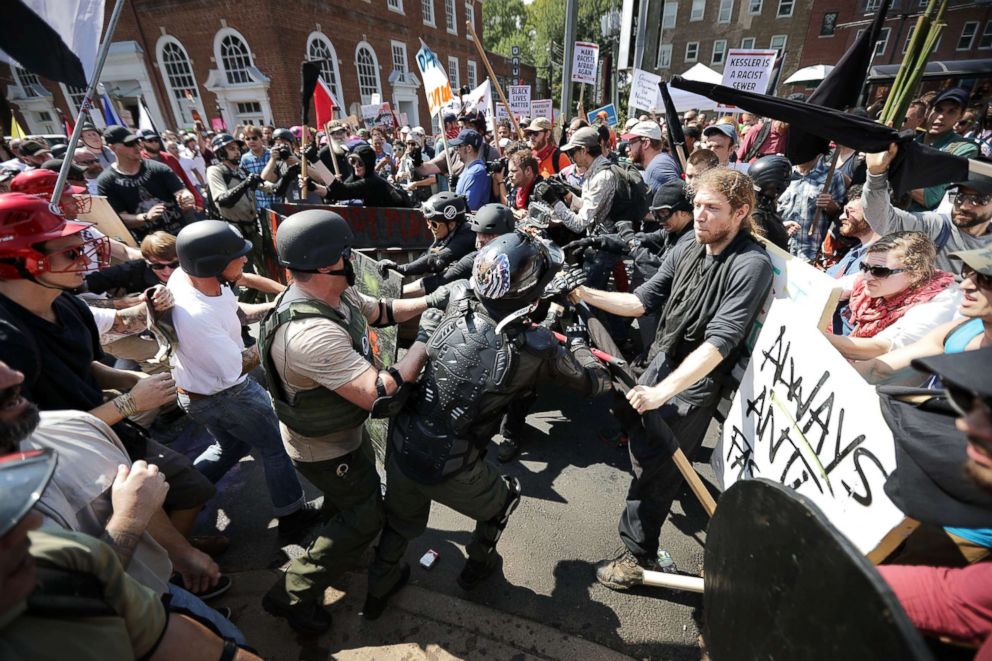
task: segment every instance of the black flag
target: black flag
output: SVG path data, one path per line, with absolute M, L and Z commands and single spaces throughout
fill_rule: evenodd
M 889 180 L 898 198 L 911 190 L 949 183 L 966 179 L 969 171 L 968 159 L 938 150 L 916 142 L 914 131 L 899 132 L 874 121 L 822 106 L 743 91 L 716 84 L 687 80 L 677 76 L 670 83 L 673 87 L 689 91 L 761 116 L 788 122 L 791 130 L 793 126 L 801 127 L 806 132 L 824 140 L 835 140 L 840 144 L 868 153 L 886 151 L 891 143 L 898 143 L 900 151 L 889 167 Z
M 659 86 L 662 97 L 666 115 L 666 127 L 670 146 L 675 156 L 675 160 L 681 170 L 682 165 L 681 160 L 677 154 L 677 146 L 685 146 L 685 137 L 681 121 L 672 99 L 666 82 L 660 81 Z
M 302 63 L 301 72 L 302 83 L 301 88 L 302 125 L 309 126 L 309 114 L 311 101 L 321 72 L 320 65 L 320 61 L 308 61 Z
M 77 55 L 71 51 L 58 33 L 44 20 L 20 0 L 10 0 L 3 9 L 3 23 L 0 29 L 0 48 L 28 71 L 48 79 L 77 87 L 87 87 L 87 81 L 82 64 Z

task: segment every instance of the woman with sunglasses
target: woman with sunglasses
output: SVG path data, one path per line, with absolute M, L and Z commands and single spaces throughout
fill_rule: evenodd
M 376 153 L 368 144 L 359 144 L 346 159 L 353 170 L 352 175 L 343 180 L 333 175 L 328 185 L 313 184 L 315 192 L 327 202 L 351 200 L 360 200 L 364 207 L 404 207 L 408 206 L 405 196 L 375 171 Z
M 846 313 L 847 325 L 853 329 L 848 336 L 827 335 L 828 339 L 848 360 L 867 360 L 916 341 L 932 329 L 954 317 L 961 291 L 954 285 L 954 275 L 934 268 L 935 245 L 923 232 L 896 232 L 883 237 L 869 247 L 860 268 L 862 273 L 854 285 Z

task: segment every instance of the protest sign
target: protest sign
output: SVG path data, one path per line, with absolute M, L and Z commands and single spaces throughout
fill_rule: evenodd
M 653 111 L 663 108 L 658 84 L 661 80 L 660 76 L 638 69 L 634 69 L 631 84 L 630 97 L 628 107 L 628 115 L 634 116 L 634 109 Z
M 90 197 L 91 203 L 89 212 L 85 214 L 79 214 L 79 220 L 94 223 L 97 229 L 103 234 L 113 239 L 123 242 L 132 247 L 137 248 L 138 244 L 121 219 L 108 202 L 105 196 L 94 195 Z
M 764 244 L 772 264 L 773 274 L 772 287 L 768 297 L 759 314 L 758 323 L 759 327 L 774 301 L 782 299 L 789 301 L 798 318 L 812 322 L 817 329 L 826 330 L 831 320 L 842 290 L 837 281 L 804 261 L 796 258 L 760 236 L 759 241 Z
M 751 358 L 727 417 L 711 462 L 724 490 L 742 479 L 767 478 L 787 486 L 810 499 L 838 529 L 862 552 L 868 554 L 905 518 L 882 488 L 896 466 L 893 437 L 881 413 L 877 394 L 817 329 L 803 322 L 795 304 L 788 297 L 774 300 L 766 317 Z
M 421 75 L 430 111 L 432 117 L 436 116 L 446 104 L 452 101 L 453 95 L 447 75 L 434 52 L 421 40 L 421 46 L 416 55 L 416 59 Z
M 778 54 L 777 50 L 737 49 L 729 49 L 722 79 L 722 85 L 749 92 L 764 94 L 767 90 Z M 732 106 L 719 105 L 723 108 L 732 108 Z
M 492 87 L 488 78 L 476 87 L 461 97 L 462 109 L 465 112 L 475 111 L 481 113 L 488 118 L 492 118 L 492 108 L 493 104 L 492 91 Z
M 549 99 L 544 99 L 540 100 L 532 100 L 530 107 L 530 116 L 532 119 L 538 117 L 543 117 L 553 121 L 552 117 L 553 111 L 553 100 Z
M 614 104 L 610 104 L 605 106 L 595 109 L 587 113 L 587 121 L 591 124 L 595 125 L 597 122 L 597 115 L 601 112 L 606 112 L 609 126 L 616 126 L 618 123 L 618 116 Z
M 596 43 L 576 42 L 573 53 L 572 74 L 571 78 L 572 82 L 577 82 L 586 84 L 595 85 L 598 66 L 598 59 L 599 47 Z
M 522 116 L 526 115 L 530 113 L 531 93 L 531 85 L 509 85 L 507 89 L 508 102 L 512 113 Z

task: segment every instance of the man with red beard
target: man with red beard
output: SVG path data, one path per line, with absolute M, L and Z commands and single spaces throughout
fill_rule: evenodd
M 954 273 L 960 278 L 962 262 L 951 258 L 951 253 L 982 248 L 992 244 L 992 177 L 971 171 L 967 180 L 952 183 L 955 188 L 950 215 L 927 211 L 912 213 L 900 210 L 891 204 L 888 189 L 888 168 L 898 151 L 898 146 L 891 144 L 888 151 L 866 155 L 867 178 L 862 195 L 864 216 L 874 231 L 881 235 L 899 231 L 918 231 L 926 233 L 938 248 L 935 264 L 938 269 Z

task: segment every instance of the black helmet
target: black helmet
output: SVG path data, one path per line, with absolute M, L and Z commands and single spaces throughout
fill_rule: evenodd
M 421 208 L 426 219 L 463 222 L 469 206 L 465 197 L 449 191 L 434 194 L 426 200 Z
M 343 218 L 335 212 L 316 209 L 311 209 L 290 215 L 278 227 L 276 239 L 276 248 L 280 265 L 293 270 L 307 272 L 335 264 L 354 240 L 351 228 Z
M 282 139 L 292 143 L 296 143 L 296 138 L 290 129 L 282 128 L 278 128 L 273 131 L 272 136 L 273 140 Z
M 767 196 L 776 198 L 784 192 L 789 185 L 792 175 L 792 164 L 786 157 L 778 155 L 767 155 L 755 160 L 748 170 L 748 174 L 753 180 L 755 189 Z
M 212 151 L 216 153 L 222 153 L 223 149 L 229 144 L 233 142 L 237 142 L 235 138 L 229 133 L 218 133 L 212 138 L 210 143 Z
M 564 262 L 564 255 L 559 247 L 549 242 L 521 232 L 513 232 L 499 237 L 480 250 L 474 260 L 470 284 L 481 301 L 514 302 L 518 307 L 538 299 L 548 283 L 561 268 Z
M 219 277 L 231 261 L 247 254 L 252 250 L 252 243 L 243 238 L 242 234 L 232 224 L 219 220 L 201 220 L 188 225 L 181 230 L 176 239 L 176 251 L 181 266 L 184 272 L 195 277 Z
M 474 232 L 478 233 L 502 235 L 513 231 L 515 224 L 515 218 L 511 210 L 505 204 L 491 203 L 481 207 L 469 220 L 469 228 Z

